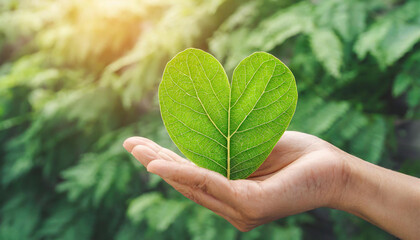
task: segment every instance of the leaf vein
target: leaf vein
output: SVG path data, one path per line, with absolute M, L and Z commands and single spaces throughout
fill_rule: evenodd
M 234 159 L 239 155 L 250 150 L 260 146 L 270 141 L 275 138 L 278 134 L 279 133 L 275 133 L 272 137 L 265 141 L 254 146 L 248 148 L 234 155 L 231 159 L 232 160 Z M 234 166 L 233 165 L 232 169 L 236 167 L 238 165 L 240 164 L 238 164 Z
M 191 81 L 191 82 L 196 93 L 197 98 L 199 101 L 203 109 L 206 113 L 207 116 L 216 129 L 220 132 L 219 133 L 227 139 L 227 136 L 223 134 L 216 124 L 215 123 L 211 118 L 203 104 L 199 96 L 195 86 L 194 82 L 191 77 L 191 74 L 189 65 L 188 60 L 187 60 L 186 64 L 189 72 L 189 76 L 188 76 Z M 189 53 L 188 58 L 190 55 Z
M 264 123 L 260 124 L 244 130 L 237 131 L 236 133 L 242 133 L 253 129 L 259 127 L 270 123 L 278 119 L 279 118 L 288 111 L 293 104 L 293 102 L 291 102 L 291 103 L 286 110 L 281 113 L 280 114 L 280 115 L 275 118 L 274 119 Z
M 268 63 L 266 62 L 275 61 L 273 60 L 269 60 L 262 62 L 255 72 L 253 74 L 251 78 L 248 83 L 247 82 L 244 89 L 241 93 L 241 94 L 235 102 L 231 107 L 232 109 L 240 99 L 241 98 L 243 94 L 246 90 L 248 86 L 252 81 L 252 80 L 257 72 L 259 71 L 263 64 Z
M 194 98 L 198 98 L 197 97 L 190 94 L 184 89 L 176 83 L 173 79 L 171 74 L 168 74 L 171 80 L 177 87 L 183 91 L 189 96 Z M 186 75 L 182 72 L 176 68 L 172 66 L 172 68 L 173 68 L 182 74 L 188 77 L 187 75 Z
M 218 68 L 216 73 L 212 78 L 211 80 L 210 80 L 205 72 L 204 68 L 201 62 L 198 57 L 194 54 L 194 55 L 197 59 L 200 64 L 200 65 L 205 76 L 207 80 L 208 80 L 213 93 L 218 101 L 219 103 L 226 112 L 227 112 L 227 110 L 223 105 L 220 100 L 218 96 L 215 92 L 213 87 L 212 82 L 219 72 L 220 70 L 220 68 Z
M 206 158 L 210 160 L 216 164 L 220 167 L 225 170 L 227 170 L 226 167 L 225 167 L 213 159 L 206 156 L 193 151 L 191 149 L 187 148 L 180 144 L 179 145 L 179 146 L 192 153 L 199 156 Z
M 264 93 L 263 91 L 259 97 L 251 110 L 247 113 L 245 117 L 238 126 L 235 130 L 230 136 L 234 135 L 236 132 L 247 118 L 248 118 L 249 114 L 253 111 L 256 105 L 257 105 L 261 98 L 264 94 Z M 276 67 L 277 65 L 277 63 L 275 63 L 275 66 L 269 80 L 268 80 L 264 89 L 264 91 L 267 87 L 272 78 L 273 75 Z M 274 61 L 273 59 L 272 61 Z
M 179 122 L 192 131 L 197 133 L 198 134 L 203 136 L 215 142 L 221 146 L 225 148 L 227 147 L 223 145 L 223 144 L 209 136 L 205 135 L 205 134 L 198 131 L 192 128 L 180 120 L 173 114 L 171 112 L 167 111 L 167 113 L 168 113 L 173 117 Z
M 194 109 L 187 105 L 177 101 L 170 96 L 167 90 L 166 85 L 164 88 L 166 93 L 165 95 L 169 97 L 173 102 L 185 107 L 186 107 L 191 110 L 197 113 L 202 115 L 206 115 L 207 114 L 198 111 Z
M 285 96 L 283 95 L 286 95 L 290 90 L 290 88 L 292 84 L 292 81 L 291 83 L 290 81 L 289 86 L 286 92 L 284 93 L 278 98 L 274 101 L 265 106 L 258 108 L 254 108 L 253 111 L 258 110 L 260 110 L 268 107 L 272 105 L 277 102 Z M 283 85 L 283 84 L 284 83 L 280 84 Z

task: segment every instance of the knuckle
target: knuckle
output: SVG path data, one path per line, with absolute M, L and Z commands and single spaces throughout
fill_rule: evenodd
M 187 187 L 177 187 L 177 190 L 183 195 L 189 199 L 201 205 L 201 202 L 194 191 Z
M 183 193 L 183 195 L 196 203 L 200 205 L 202 205 L 201 201 L 199 199 L 193 191 L 187 190 Z
M 157 151 L 157 155 L 161 158 L 166 159 L 173 161 L 177 161 L 169 154 L 167 153 L 171 151 L 170 150 L 166 148 L 160 147 L 159 148 Z
M 194 189 L 199 189 L 205 193 L 208 193 L 208 187 L 211 183 L 211 181 L 207 176 L 203 176 L 202 179 L 201 179 L 195 184 L 193 186 Z
M 157 156 L 164 159 L 168 159 L 168 156 L 164 154 L 166 153 L 163 152 L 163 148 L 162 147 L 158 147 L 155 151 Z M 169 159 L 171 159 L 170 157 Z
M 160 147 L 158 147 L 155 151 L 158 156 L 161 156 L 162 154 L 162 148 Z

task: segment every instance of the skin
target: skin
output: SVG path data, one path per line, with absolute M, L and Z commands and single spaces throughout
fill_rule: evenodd
M 162 147 L 148 139 L 140 137 L 131 137 L 124 142 L 123 146 L 152 173 L 157 174 L 182 194 L 197 203 L 213 211 L 224 218 L 241 231 L 248 231 L 258 226 L 277 219 L 296 214 L 320 207 L 329 207 L 349 212 L 366 220 L 402 239 L 417 239 L 420 235 L 420 179 L 389 170 L 366 162 L 339 149 L 327 142 L 314 136 L 299 132 L 287 131 L 278 142 L 269 156 L 259 169 L 246 179 L 242 180 L 230 180 L 218 173 L 197 166 L 169 150 Z

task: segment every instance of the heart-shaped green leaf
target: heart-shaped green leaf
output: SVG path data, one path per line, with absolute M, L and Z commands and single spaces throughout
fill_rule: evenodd
M 262 52 L 255 53 L 244 59 L 235 69 L 231 86 L 224 70 L 220 63 L 211 55 L 201 50 L 195 49 L 187 49 L 174 57 L 166 66 L 159 88 L 159 99 L 162 118 L 169 135 L 181 151 L 192 161 L 199 166 L 218 172 L 230 179 L 238 179 L 245 178 L 255 171 L 264 161 L 288 126 L 295 111 L 297 100 L 297 89 L 293 74 L 282 62 L 270 54 Z

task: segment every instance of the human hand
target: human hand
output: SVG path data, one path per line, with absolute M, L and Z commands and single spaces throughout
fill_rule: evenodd
M 298 132 L 286 131 L 272 152 L 258 170 L 246 179 L 242 180 L 230 180 L 218 173 L 196 166 L 191 162 L 145 138 L 133 137 L 128 139 L 123 143 L 126 150 L 130 152 L 151 172 L 160 176 L 182 194 L 195 202 L 206 207 L 224 218 L 241 231 L 248 231 L 264 223 L 280 218 L 324 206 L 335 207 L 342 194 L 348 179 L 348 172 L 345 158 L 347 154 L 330 144 L 314 136 Z

